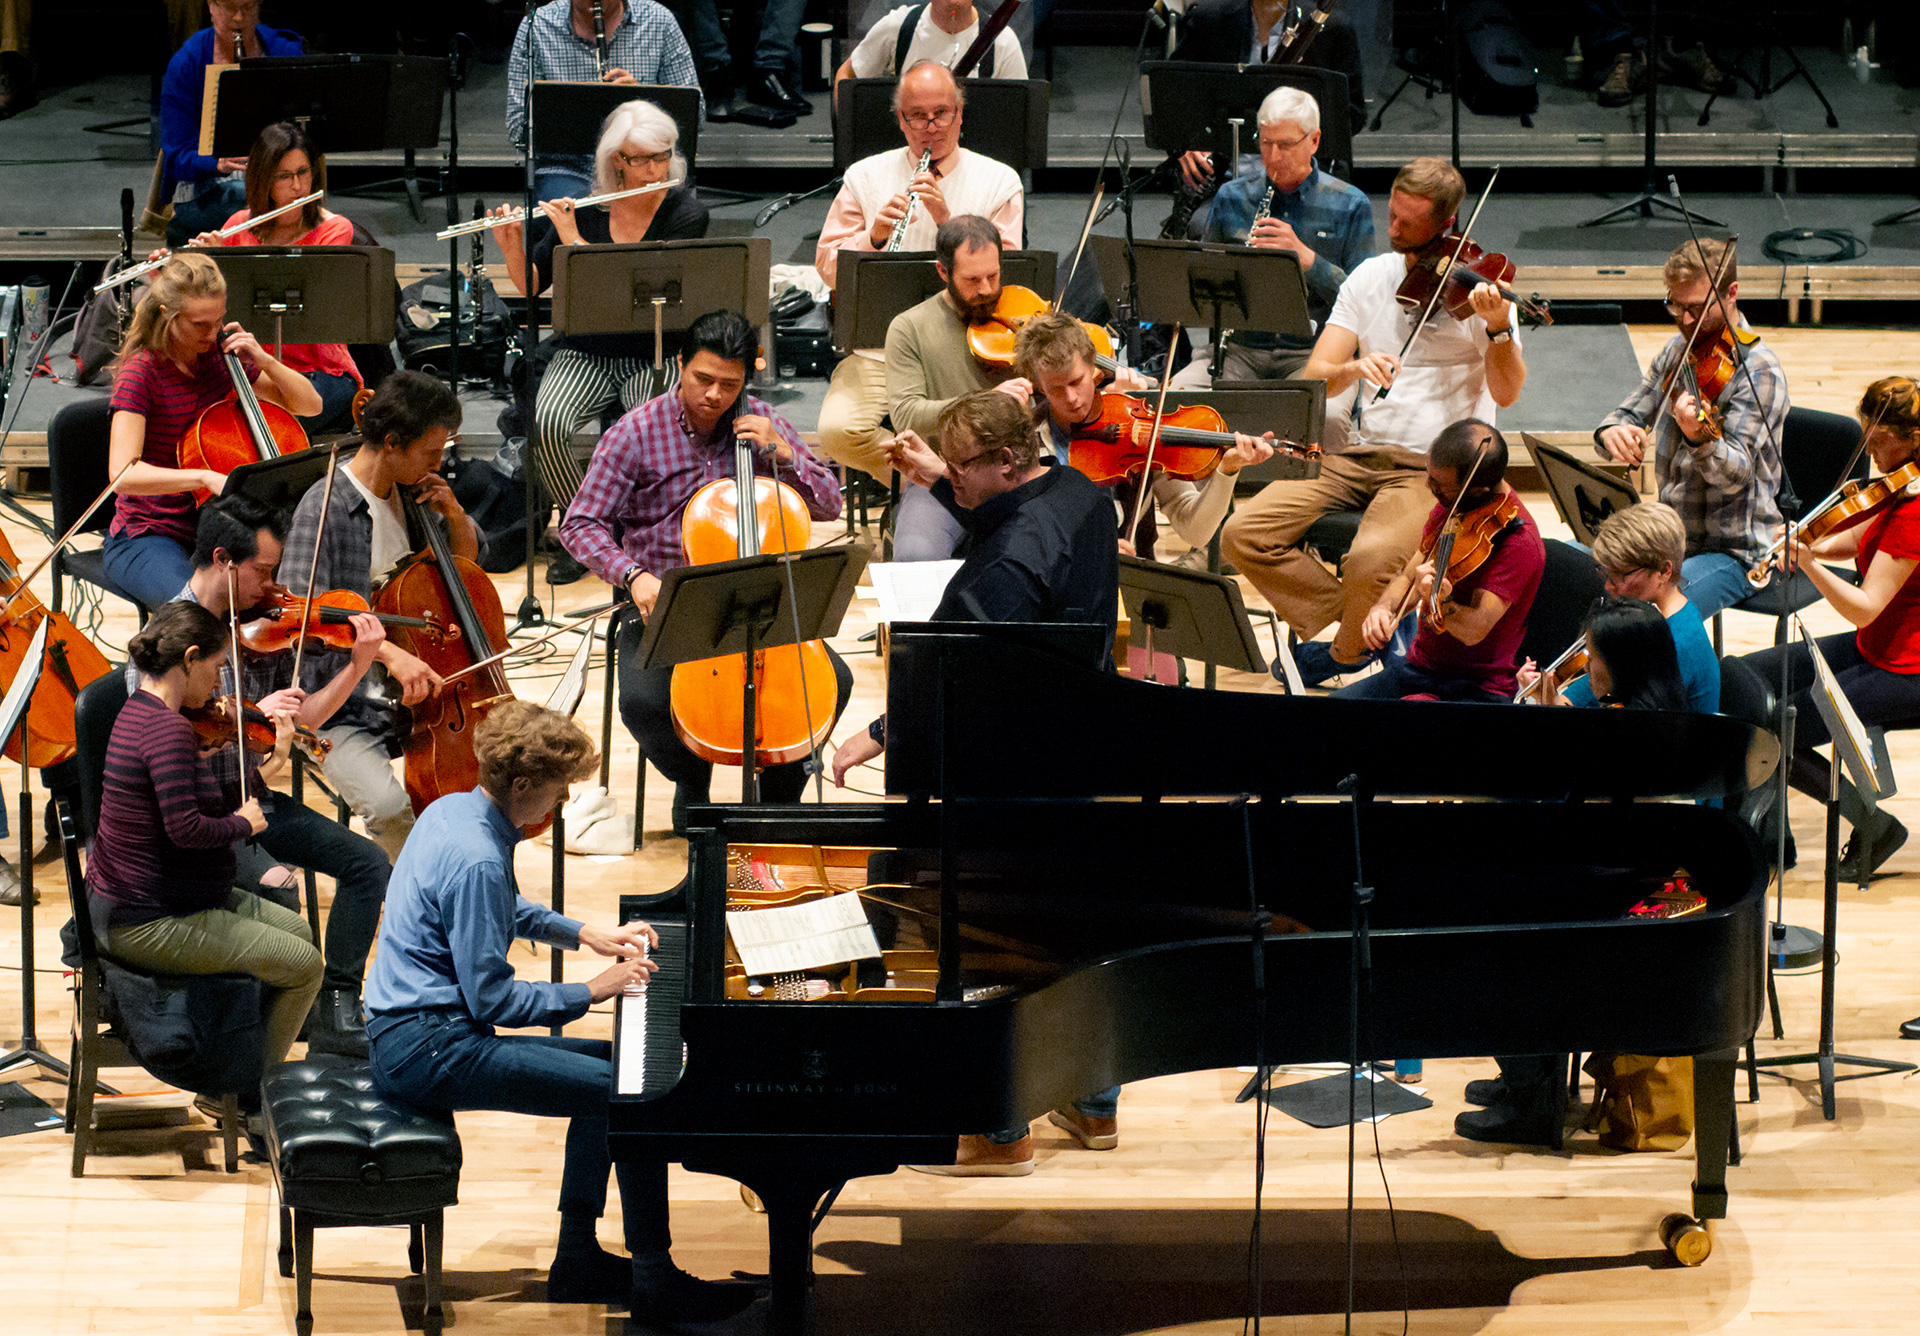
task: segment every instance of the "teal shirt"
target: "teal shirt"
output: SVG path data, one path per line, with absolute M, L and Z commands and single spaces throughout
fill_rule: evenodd
M 1702 713 L 1718 713 L 1720 692 L 1720 666 L 1703 618 L 1691 602 L 1686 602 L 1666 619 L 1674 641 L 1679 666 L 1691 711 Z M 1588 679 L 1582 675 L 1561 693 L 1567 705 L 1590 706 L 1597 704 Z

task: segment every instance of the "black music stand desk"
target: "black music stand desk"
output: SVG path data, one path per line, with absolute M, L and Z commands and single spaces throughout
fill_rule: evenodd
M 1157 651 L 1254 674 L 1267 671 L 1236 582 L 1229 578 L 1123 555 L 1120 560 L 1119 589 L 1132 625 L 1129 644 L 1139 644 L 1148 652 L 1148 680 L 1153 682 L 1152 655 Z
M 762 649 L 828 638 L 837 634 L 869 555 L 864 547 L 835 546 L 789 556 L 773 554 L 671 570 L 664 576 L 638 650 L 638 668 L 653 669 L 729 655 L 750 655 Z M 743 696 L 742 803 L 758 802 L 754 687 L 749 674 Z
M 1140 92 L 1145 143 L 1150 147 L 1173 155 L 1192 150 L 1220 152 L 1231 148 L 1231 118 L 1243 120 L 1242 153 L 1257 151 L 1258 108 L 1266 96 L 1279 87 L 1296 87 L 1312 96 L 1319 108 L 1322 138 L 1318 157 L 1326 162 L 1350 165 L 1353 159 L 1353 138 L 1346 75 L 1340 72 L 1297 65 L 1226 66 L 1212 62 L 1151 60 L 1142 63 Z
M 838 258 L 832 332 L 834 351 L 844 354 L 860 349 L 884 348 L 887 330 L 894 317 L 943 289 L 932 252 L 877 252 L 843 251 Z M 1044 299 L 1052 300 L 1059 260 L 1051 250 L 1003 251 L 1001 266 L 1002 283 L 1028 287 Z
M 1628 481 L 1605 472 L 1597 463 L 1581 459 L 1524 431 L 1520 436 L 1536 466 L 1558 513 L 1580 543 L 1590 548 L 1600 525 L 1615 513 L 1639 502 L 1638 492 Z
M 1217 366 L 1219 350 L 1225 329 L 1284 335 L 1306 341 L 1315 337 L 1298 257 L 1292 251 L 1179 241 L 1135 240 L 1133 249 L 1139 296 L 1136 318 L 1147 323 L 1178 323 L 1189 329 L 1208 328 Z M 1090 241 L 1106 292 L 1126 292 L 1128 285 L 1127 239 L 1096 234 Z
M 238 321 L 264 344 L 388 344 L 394 337 L 396 297 L 394 252 L 383 247 L 216 247 L 204 252 L 216 262 L 228 284 L 228 318 Z
M 967 106 L 962 115 L 960 145 L 1020 172 L 1047 167 L 1050 84 L 1045 80 L 963 79 Z M 895 77 L 847 79 L 835 86 L 834 171 L 843 173 L 853 162 L 906 145 L 892 106 Z
M 771 241 L 764 237 L 562 246 L 554 250 L 552 325 L 568 334 L 642 332 L 655 326 L 655 301 L 662 331 L 682 332 L 700 316 L 721 309 L 739 310 L 756 328 L 768 323 Z
M 673 118 L 679 133 L 677 151 L 686 160 L 691 174 L 697 151 L 700 125 L 700 91 L 696 88 L 673 85 L 628 85 L 582 82 L 537 81 L 533 84 L 532 115 L 540 156 L 594 156 L 603 123 L 616 107 L 635 100 L 649 101 Z

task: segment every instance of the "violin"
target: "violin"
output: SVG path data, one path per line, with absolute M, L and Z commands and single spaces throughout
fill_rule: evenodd
M 233 386 L 233 395 L 205 409 L 184 435 L 178 449 L 179 467 L 228 474 L 240 466 L 308 448 L 309 442 L 296 417 L 278 404 L 260 402 L 238 356 L 229 350 L 222 355 Z M 204 488 L 193 491 L 197 504 L 203 504 L 212 494 Z
M 1068 462 L 1097 484 L 1108 485 L 1145 471 L 1148 448 L 1154 437 L 1155 409 L 1143 400 L 1115 393 L 1102 394 L 1100 417 L 1072 429 Z M 1170 476 L 1195 481 L 1209 477 L 1217 467 L 1224 452 L 1236 443 L 1219 412 L 1205 405 L 1191 405 L 1162 415 L 1152 465 Z M 1299 461 L 1303 471 L 1288 476 L 1311 477 L 1318 475 L 1321 456 L 1319 445 L 1274 440 L 1275 451 Z
M 356 639 L 350 619 L 354 614 L 372 614 L 386 627 L 431 628 L 436 626 L 429 618 L 373 612 L 369 603 L 350 590 L 333 590 L 313 597 L 312 606 L 283 587 L 274 587 L 262 603 L 244 613 L 240 638 L 247 649 L 258 654 L 286 651 L 302 640 L 309 645 L 351 652 Z
M 1515 703 L 1542 703 L 1546 698 L 1546 690 L 1550 686 L 1556 694 L 1588 670 L 1589 654 L 1586 637 L 1583 633 L 1567 650 L 1540 672 L 1536 679 L 1518 690 L 1513 698 Z
M 1536 295 L 1524 298 L 1508 287 L 1517 273 L 1515 264 L 1503 253 L 1487 251 L 1460 233 L 1446 231 L 1417 252 L 1395 295 L 1402 306 L 1417 312 L 1426 310 L 1438 297 L 1438 305 L 1457 320 L 1464 320 L 1474 314 L 1469 295 L 1481 283 L 1492 285 L 1502 298 L 1516 306 L 1523 321 L 1531 325 L 1549 325 L 1553 322 L 1548 302 Z
M 216 748 L 234 744 L 238 729 L 243 729 L 248 750 L 258 753 L 271 753 L 277 745 L 278 734 L 274 721 L 250 701 L 243 702 L 240 724 L 236 725 L 233 710 L 234 699 L 230 694 L 215 697 L 200 707 L 183 708 L 180 712 L 192 727 L 202 747 Z M 310 760 L 317 764 L 324 761 L 332 745 L 307 726 L 295 723 L 294 742 Z
M 1719 335 L 1703 348 L 1688 347 L 1671 372 L 1663 389 L 1662 399 L 1670 403 L 1681 378 L 1685 377 L 1696 404 L 1696 416 L 1708 440 L 1719 440 L 1724 431 L 1724 413 L 1715 405 L 1730 383 L 1737 366 L 1738 355 L 1733 331 L 1723 325 Z
M 810 538 L 810 519 L 799 491 L 775 479 L 754 476 L 752 442 L 736 436 L 734 476 L 706 484 L 688 500 L 682 514 L 683 551 L 689 564 L 700 565 L 772 553 L 804 551 Z M 810 755 L 832 731 L 839 687 L 823 641 L 813 641 L 755 650 L 751 670 L 755 687 L 755 758 L 760 766 L 792 762 Z M 675 665 L 670 686 L 670 710 L 675 729 L 689 750 L 714 764 L 743 764 L 744 698 L 748 666 L 742 653 Z M 751 491 L 754 522 L 744 522 L 738 500 Z
M 1865 482 L 1849 481 L 1823 501 L 1803 520 L 1792 528 L 1796 541 L 1808 543 L 1857 527 L 1893 503 L 1920 495 L 1920 460 L 1914 460 L 1889 473 Z M 1771 581 L 1774 562 L 1784 548 L 1786 539 L 1784 534 L 1769 546 L 1765 554 L 1748 572 L 1748 583 L 1755 588 L 1765 587 Z
M 9 689 L 22 669 L 28 649 L 43 620 L 50 618 L 39 677 L 25 715 L 27 764 L 39 770 L 76 755 L 75 710 L 79 689 L 112 670 L 106 656 L 61 612 L 50 612 L 31 591 L 19 573 L 19 560 L 4 534 L 0 532 L 0 592 L 6 596 L 0 615 L 0 690 Z M 21 734 L 17 727 L 5 737 L 3 753 L 9 760 L 20 761 Z
M 992 316 L 969 324 L 968 345 L 976 359 L 989 366 L 1011 369 L 1015 360 L 1015 350 L 1020 329 L 1035 316 L 1053 311 L 1053 305 L 1028 288 L 1018 285 L 1004 285 Z M 1095 364 L 1110 374 L 1118 371 L 1113 339 L 1105 328 L 1086 322 L 1081 322 L 1095 346 Z
M 1472 510 L 1458 511 L 1421 547 L 1422 564 L 1431 559 L 1436 574 L 1423 617 L 1435 631 L 1445 630 L 1440 608 L 1440 587 L 1442 578 L 1455 587 L 1478 570 L 1493 556 L 1499 537 L 1520 518 L 1520 505 L 1517 495 L 1504 487 L 1499 496 Z

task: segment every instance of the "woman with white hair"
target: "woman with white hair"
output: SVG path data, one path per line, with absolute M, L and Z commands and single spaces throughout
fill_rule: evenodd
M 550 225 L 538 227 L 532 253 L 536 295 L 549 287 L 555 246 L 691 239 L 705 236 L 709 212 L 684 180 L 688 167 L 677 151 L 678 127 L 670 116 L 651 102 L 635 100 L 618 105 L 603 124 L 595 158 L 594 194 L 608 193 L 665 181 L 676 183 L 668 190 L 629 197 L 598 208 L 576 209 L 572 198 L 553 199 L 537 206 Z M 629 333 L 553 337 L 554 354 L 540 382 L 534 406 L 533 457 L 549 496 L 563 515 L 585 473 L 570 451 L 573 432 L 616 402 L 629 411 L 664 388 L 655 382 L 651 328 Z M 522 281 L 526 263 L 524 228 L 513 222 L 491 232 L 504 252 L 509 272 Z M 549 562 L 548 580 L 555 584 L 571 583 L 585 570 L 562 551 Z

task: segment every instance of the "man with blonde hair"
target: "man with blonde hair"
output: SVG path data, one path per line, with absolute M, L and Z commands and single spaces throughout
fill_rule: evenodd
M 1638 469 L 1651 446 L 1659 499 L 1676 510 L 1687 533 L 1687 555 L 1681 571 L 1688 597 L 1706 618 L 1747 596 L 1746 571 L 1763 555 L 1782 520 L 1777 497 L 1784 480 L 1778 444 L 1790 405 L 1786 378 L 1779 359 L 1739 314 L 1737 265 L 1730 242 L 1710 238 L 1682 243 L 1665 261 L 1666 306 L 1678 330 L 1651 362 L 1635 392 L 1595 429 L 1596 451 L 1604 458 Z M 1690 348 L 1696 356 L 1714 350 L 1735 364 L 1723 387 L 1703 387 L 1683 360 Z
M 1274 482 L 1226 522 L 1222 550 L 1303 641 L 1295 657 L 1308 686 L 1355 670 L 1379 656 L 1362 634 L 1366 615 L 1416 547 L 1431 501 L 1426 485 L 1428 447 L 1449 424 L 1470 418 L 1493 424 L 1497 408 L 1514 404 L 1527 378 L 1512 304 L 1484 282 L 1470 290 L 1471 313 L 1463 320 L 1437 310 L 1400 360 L 1417 315 L 1397 301 L 1397 291 L 1418 257 L 1452 223 L 1466 192 L 1461 174 L 1442 158 L 1417 158 L 1403 167 L 1394 180 L 1389 205 L 1390 253 L 1365 260 L 1348 276 L 1302 374 L 1327 381 L 1326 455 L 1318 479 Z M 1365 514 L 1337 578 L 1303 543 L 1308 529 L 1326 513 L 1355 510 Z M 1339 627 L 1330 645 L 1310 639 L 1333 622 Z
M 1654 604 L 1668 621 L 1690 707 L 1701 713 L 1718 712 L 1721 670 L 1702 616 L 1682 590 L 1680 574 L 1685 559 L 1686 531 L 1678 513 L 1664 503 L 1654 502 L 1632 505 L 1608 517 L 1595 535 L 1592 552 L 1605 577 L 1609 596 L 1636 598 Z M 1596 703 L 1588 679 L 1582 675 L 1560 693 L 1547 688 L 1542 700 L 1584 706 Z M 1528 659 L 1518 677 L 1523 686 L 1534 677 L 1535 665 Z
M 473 743 L 481 784 L 471 791 L 446 795 L 427 807 L 393 872 L 377 954 L 366 991 L 374 1084 L 383 1096 L 443 1117 L 464 1110 L 496 1110 L 570 1119 L 560 1190 L 561 1228 L 545 1291 L 549 1302 L 627 1304 L 639 1322 L 715 1321 L 752 1303 L 752 1287 L 699 1281 L 676 1268 L 670 1254 L 665 1160 L 628 1157 L 611 1166 L 607 1125 L 613 1053 L 609 1041 L 494 1032 L 562 1024 L 644 982 L 656 967 L 646 954 L 659 937 L 641 921 L 600 928 L 565 917 L 518 894 L 513 868 L 514 846 L 599 765 L 592 741 L 570 719 L 530 702 L 509 699 L 495 706 L 476 728 Z M 571 949 L 585 946 L 616 962 L 589 981 L 559 983 L 517 979 L 508 951 L 516 937 Z M 623 1224 L 630 1259 L 603 1252 L 595 1235 L 612 1166 L 620 1183 Z

